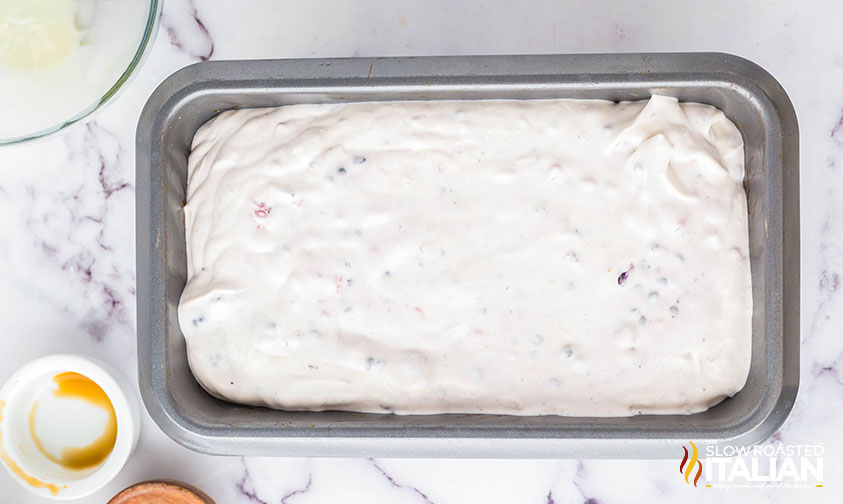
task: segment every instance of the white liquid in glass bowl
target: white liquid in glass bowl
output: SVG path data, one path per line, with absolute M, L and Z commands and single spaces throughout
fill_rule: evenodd
M 0 5 L 0 144 L 20 141 L 45 135 L 78 120 L 94 111 L 113 95 L 136 66 L 152 35 L 158 8 L 158 0 L 1 0 Z

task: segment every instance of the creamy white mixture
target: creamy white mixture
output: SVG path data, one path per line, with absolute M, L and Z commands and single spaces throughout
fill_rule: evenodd
M 576 100 L 415 102 L 303 105 L 224 112 L 201 128 L 193 140 L 185 209 L 188 279 L 178 310 L 192 371 L 207 391 L 231 401 L 289 409 L 419 413 L 464 412 L 621 416 L 645 413 L 688 413 L 702 411 L 743 388 L 749 369 L 752 313 L 742 138 L 735 126 L 716 108 L 657 96 L 646 102 L 622 103 Z
M 149 0 L 0 0 L 0 140 L 23 137 L 58 125 L 74 116 L 95 106 L 127 68 L 139 46 L 148 18 Z

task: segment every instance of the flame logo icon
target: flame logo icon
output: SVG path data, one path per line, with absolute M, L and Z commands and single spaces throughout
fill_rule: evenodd
M 680 464 L 680 473 L 684 475 L 685 482 L 690 484 L 689 478 L 696 466 L 696 474 L 693 480 L 694 487 L 696 487 L 702 473 L 702 467 L 701 463 L 698 459 L 698 450 L 695 444 L 689 441 L 692 448 L 689 461 L 689 450 L 683 445 L 684 456 Z

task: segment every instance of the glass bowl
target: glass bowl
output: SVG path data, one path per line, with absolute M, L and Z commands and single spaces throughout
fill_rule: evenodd
M 163 0 L 1 0 L 0 5 L 0 111 L 0 146 L 24 142 L 50 135 L 84 119 L 110 102 L 126 84 L 140 66 L 155 36 Z

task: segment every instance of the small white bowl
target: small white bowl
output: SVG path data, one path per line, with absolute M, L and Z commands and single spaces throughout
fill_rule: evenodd
M 89 495 L 103 487 L 119 473 L 137 444 L 139 434 L 140 420 L 138 404 L 129 384 L 106 364 L 81 356 L 60 354 L 43 357 L 30 362 L 19 369 L 9 378 L 0 390 L 0 464 L 23 486 L 42 497 L 65 500 L 76 499 Z M 112 450 L 102 463 L 92 468 L 78 470 L 65 468 L 42 454 L 30 432 L 30 414 L 36 401 L 44 395 L 54 377 L 63 372 L 76 372 L 95 382 L 108 397 L 114 410 L 117 427 L 116 440 Z M 67 415 L 61 418 L 49 419 L 53 428 L 52 437 L 61 436 L 65 433 L 83 431 L 87 427 L 81 424 L 85 419 L 76 415 Z

